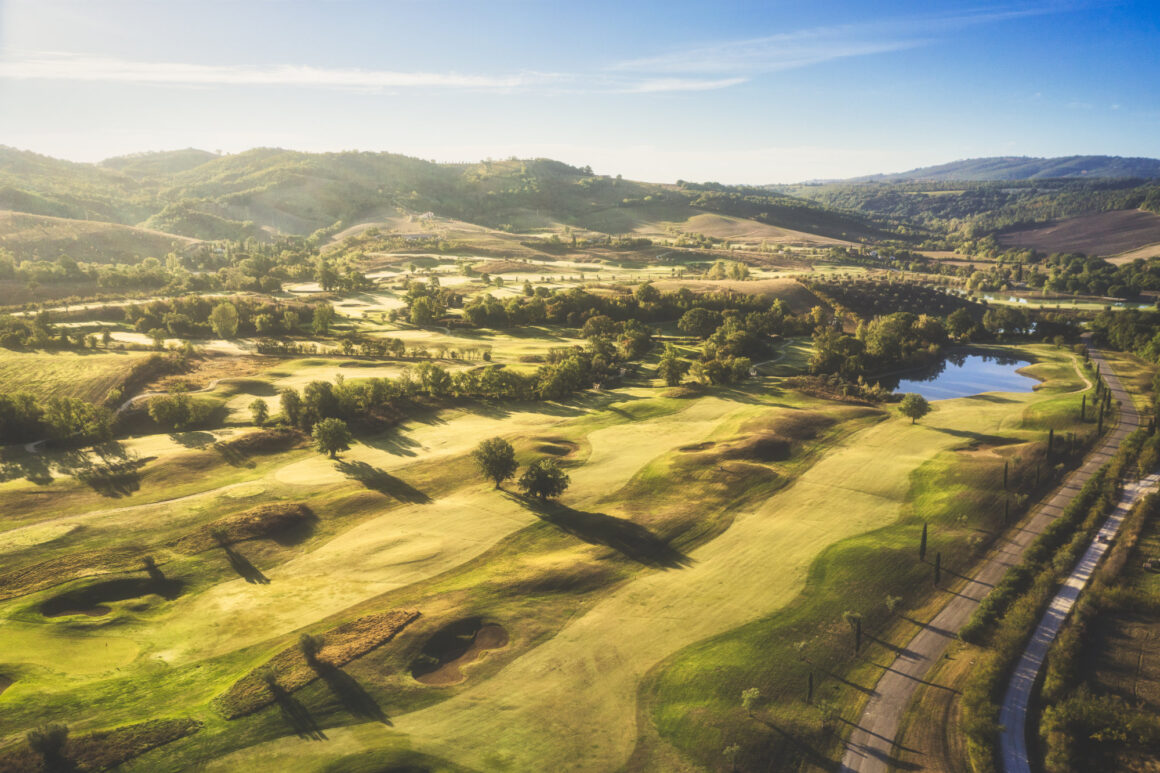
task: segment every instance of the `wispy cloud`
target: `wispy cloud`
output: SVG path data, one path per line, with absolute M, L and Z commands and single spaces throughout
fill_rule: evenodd
M 974 26 L 1057 12 L 1065 9 L 1057 5 L 1012 9 L 985 9 L 949 15 L 909 17 L 865 23 L 817 27 L 747 39 L 718 42 L 615 63 L 610 69 L 614 71 L 662 74 L 740 75 L 776 72 L 804 67 L 838 59 L 886 53 L 930 45 L 955 31 Z
M 742 77 L 713 79 L 683 78 L 650 78 L 637 81 L 626 81 L 618 90 L 625 93 L 645 93 L 703 91 L 728 88 L 745 82 L 749 79 Z
M 351 68 L 324 68 L 300 65 L 245 66 L 197 64 L 170 62 L 148 62 L 54 52 L 33 54 L 0 62 L 0 78 L 20 80 L 62 80 L 86 82 L 110 82 L 204 86 L 221 85 L 296 86 L 357 89 L 405 88 L 411 87 L 498 90 L 519 88 L 548 83 L 560 77 L 552 74 L 527 72 L 499 76 L 457 73 L 413 72 Z
M 178 86 L 282 86 L 371 91 L 408 88 L 489 91 L 545 90 L 563 93 L 659 94 L 669 92 L 699 92 L 731 88 L 763 74 L 800 68 L 840 59 L 876 55 L 930 45 L 963 28 L 1074 9 L 1063 3 L 1052 6 L 973 10 L 952 15 L 908 17 L 864 23 L 810 28 L 753 38 L 697 45 L 681 50 L 621 61 L 602 69 L 568 73 L 529 71 L 501 74 L 402 71 L 378 69 L 320 67 L 294 64 L 244 65 L 144 61 L 64 52 L 10 52 L 0 63 L 0 79 L 173 85 Z

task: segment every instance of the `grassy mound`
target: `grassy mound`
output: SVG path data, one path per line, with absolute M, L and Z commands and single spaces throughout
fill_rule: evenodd
M 18 597 L 83 577 L 118 572 L 140 567 L 143 549 L 128 547 L 114 550 L 89 551 L 58 557 L 0 575 L 0 601 Z
M 175 719 L 153 720 L 106 731 L 100 731 L 70 739 L 64 744 L 57 767 L 50 767 L 44 763 L 40 755 L 24 744 L 16 745 L 0 751 L 0 773 L 13 773 L 36 770 L 100 771 L 115 767 L 146 752 L 197 732 L 203 727 L 196 719 Z
M 298 447 L 307 441 L 306 435 L 298 430 L 284 427 L 277 427 L 247 433 L 237 438 L 222 442 L 221 446 L 229 451 L 247 455 L 262 453 L 272 453 L 284 451 Z
M 215 699 L 214 704 L 218 711 L 229 720 L 249 714 L 275 702 L 278 696 L 264 677 L 269 674 L 280 692 L 291 693 L 318 679 L 318 671 L 305 657 L 298 645 L 283 650 L 261 667 L 252 671 Z M 421 614 L 416 610 L 397 610 L 389 612 L 369 615 L 336 627 L 322 636 L 322 645 L 315 657 L 315 662 L 334 668 L 344 665 L 388 642 Z
M 230 544 L 260 538 L 276 538 L 317 519 L 310 508 L 300 503 L 273 503 L 260 506 L 215 520 L 174 543 L 173 547 L 176 551 L 187 554 L 195 554 L 225 544 Z

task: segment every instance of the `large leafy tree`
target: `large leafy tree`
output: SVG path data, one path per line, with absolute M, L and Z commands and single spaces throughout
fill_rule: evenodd
M 239 314 L 235 305 L 227 301 L 221 303 L 214 307 L 209 316 L 209 322 L 214 331 L 220 338 L 227 339 L 235 337 L 239 323 Z
M 472 455 L 483 474 L 495 483 L 495 487 L 499 488 L 504 481 L 514 477 L 518 464 L 515 459 L 514 450 L 510 443 L 502 438 L 494 437 L 481 442 L 473 452 Z
M 518 483 L 519 487 L 528 495 L 535 496 L 542 500 L 559 496 L 566 490 L 570 482 L 569 478 L 560 467 L 557 460 L 545 457 L 533 462 L 521 477 Z
M 332 459 L 337 457 L 338 452 L 349 449 L 352 437 L 345 421 L 335 418 L 327 418 L 315 423 L 312 434 L 315 448 L 321 453 L 325 453 Z
M 899 407 L 900 412 L 904 415 L 912 419 L 912 424 L 929 413 L 932 409 L 929 403 L 922 395 L 915 393 L 908 393 L 904 397 Z

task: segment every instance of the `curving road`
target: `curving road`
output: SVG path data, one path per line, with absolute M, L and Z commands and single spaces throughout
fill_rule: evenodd
M 1108 517 L 1044 614 L 1013 673 L 1002 704 L 999 722 L 1003 729 L 1000 734 L 1001 759 L 1005 773 L 1031 773 L 1027 744 L 1027 710 L 1048 651 L 1079 596 L 1088 583 L 1097 565 L 1118 532 L 1126 515 L 1142 497 L 1156 491 L 1160 482 L 1160 475 L 1152 474 L 1140 481 L 1125 484 L 1121 500 L 1112 514 Z
M 1111 458 L 1124 438 L 1139 426 L 1140 420 L 1131 398 L 1098 350 L 1091 349 L 1091 357 L 1120 406 L 1120 421 L 1088 456 L 1081 467 L 1071 472 L 1060 487 L 1021 524 L 1008 532 L 995 550 L 978 571 L 950 600 L 942 610 L 914 636 L 880 678 L 857 724 L 846 742 L 840 770 L 863 773 L 886 773 L 896 762 L 893 753 L 903 715 L 913 694 L 980 602 L 1009 569 L 1019 563 L 1028 546 L 1062 511 L 1092 475 Z

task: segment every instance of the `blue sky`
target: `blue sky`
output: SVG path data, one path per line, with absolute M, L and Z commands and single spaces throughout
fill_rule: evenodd
M 786 0 L 759 2 L 596 2 L 368 0 L 0 0 L 0 143 L 84 162 L 137 151 L 193 147 L 234 152 L 262 145 L 313 151 L 386 150 L 443 161 L 542 155 L 637 179 L 667 182 L 680 178 L 738 183 L 788 182 L 886 172 L 977 156 L 1098 154 L 1159 156 L 1160 118 L 1160 12 L 1154 2 L 985 3 Z

